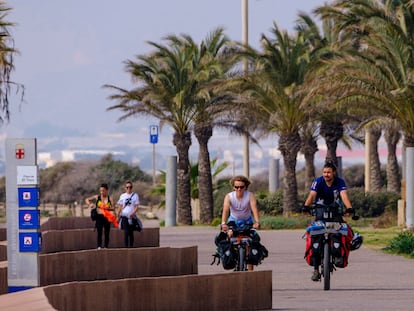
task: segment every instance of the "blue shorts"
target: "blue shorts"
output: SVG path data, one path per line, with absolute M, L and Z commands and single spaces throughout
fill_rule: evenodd
M 253 218 L 251 216 L 248 218 L 243 220 L 237 219 L 232 216 L 230 216 L 227 221 L 228 224 L 232 222 L 233 223 L 234 223 L 236 227 L 243 227 L 248 224 L 252 225 L 253 223 Z

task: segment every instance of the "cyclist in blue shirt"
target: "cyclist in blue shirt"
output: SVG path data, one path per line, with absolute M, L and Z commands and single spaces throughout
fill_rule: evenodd
M 349 198 L 347 188 L 344 180 L 336 175 L 337 171 L 335 164 L 331 161 L 327 161 L 324 166 L 322 176 L 316 178 L 313 182 L 310 188 L 310 192 L 304 204 L 302 211 L 305 213 L 310 213 L 310 206 L 315 203 L 329 205 L 338 200 L 342 203 L 345 208 L 344 213 L 345 215 L 349 215 L 353 213 L 353 209 Z M 319 281 L 320 279 L 319 265 L 315 264 L 313 273 L 311 279 L 314 281 Z M 315 217 L 317 221 L 322 218 L 317 209 Z M 349 242 L 351 241 L 353 236 L 351 228 L 348 226 L 350 230 Z M 340 217 L 337 221 L 343 222 L 341 215 Z

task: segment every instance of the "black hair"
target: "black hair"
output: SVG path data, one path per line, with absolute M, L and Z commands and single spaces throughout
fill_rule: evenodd
M 326 160 L 325 165 L 324 163 L 324 168 L 331 168 L 334 172 L 338 169 L 337 168 L 333 160 Z
M 99 186 L 106 189 L 107 191 L 108 189 L 108 184 L 107 183 L 103 183 Z

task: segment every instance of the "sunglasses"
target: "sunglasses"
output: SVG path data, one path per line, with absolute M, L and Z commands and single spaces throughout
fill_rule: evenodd
M 234 186 L 235 189 L 244 189 L 245 188 L 244 184 L 243 186 Z
M 132 186 L 127 186 L 124 188 L 128 189 L 132 189 Z

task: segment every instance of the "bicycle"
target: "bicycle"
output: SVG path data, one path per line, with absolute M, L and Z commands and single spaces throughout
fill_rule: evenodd
M 246 224 L 243 226 L 239 227 L 229 224 L 229 231 L 225 232 L 221 231 L 216 237 L 215 242 L 217 246 L 217 250 L 213 257 L 212 266 L 217 261 L 217 266 L 221 262 L 224 269 L 232 269 L 235 271 L 247 271 L 248 264 L 256 265 L 260 264 L 262 260 L 268 256 L 268 250 L 260 243 L 260 239 L 255 229 L 253 229 L 251 224 Z
M 342 220 L 343 212 L 337 205 L 314 204 L 311 208 L 311 215 L 315 216 L 316 218 L 307 229 L 312 242 L 311 248 L 316 252 L 316 256 L 320 256 L 321 274 L 321 278 L 323 278 L 324 290 L 330 290 L 330 281 L 331 275 L 336 268 L 336 267 L 345 268 L 347 265 L 347 256 L 352 248 L 347 250 L 345 249 L 347 242 L 345 241 L 348 236 L 349 230 L 353 230 Z M 355 213 L 354 208 L 351 212 L 353 220 L 357 220 L 360 218 Z M 346 257 L 344 252 L 348 252 Z M 307 253 L 311 250 L 308 248 Z M 305 252 L 305 258 L 307 255 Z
M 252 244 L 252 237 L 256 233 L 254 229 L 252 229 L 252 225 L 247 224 L 242 227 L 229 226 L 232 231 L 232 235 L 230 239 L 231 244 L 234 251 L 236 255 L 236 262 L 235 271 L 247 271 L 248 257 L 250 252 L 250 248 Z

